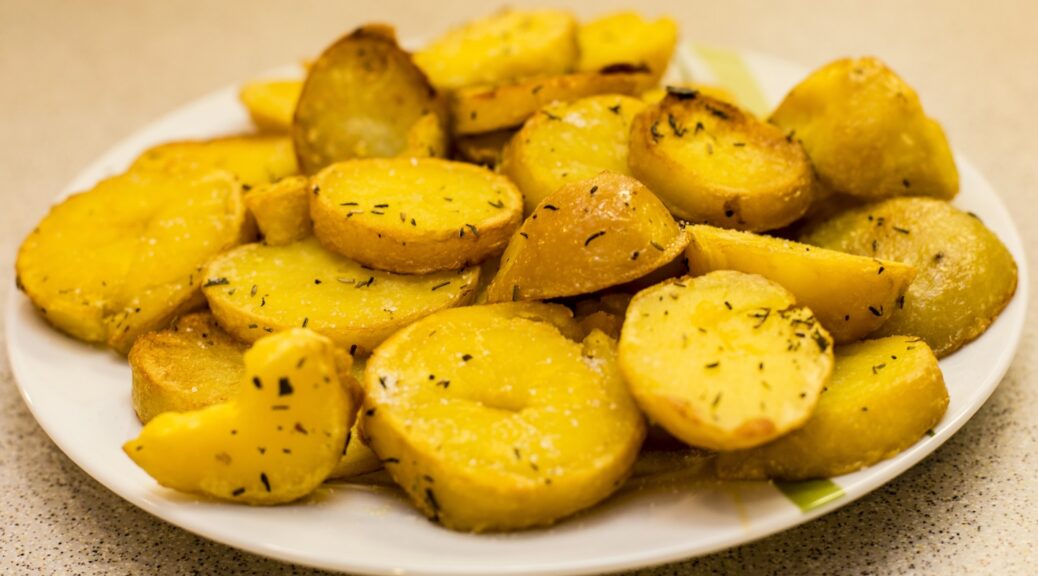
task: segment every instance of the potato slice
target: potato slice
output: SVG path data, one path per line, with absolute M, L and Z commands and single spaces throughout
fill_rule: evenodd
M 308 327 L 327 336 L 356 355 L 364 355 L 398 329 L 438 310 L 467 303 L 475 291 L 479 273 L 479 267 L 420 276 L 400 275 L 374 270 L 325 250 L 314 237 L 284 246 L 246 245 L 214 258 L 205 269 L 203 290 L 214 315 L 224 329 L 239 339 L 251 342 L 271 332 L 297 327 Z
M 163 327 L 177 314 L 202 304 L 198 289 L 202 282 L 201 267 L 210 257 L 238 243 L 245 217 L 240 184 L 226 171 L 183 171 L 175 173 L 138 169 L 99 182 L 92 190 L 71 196 L 53 208 L 21 245 L 16 262 L 17 284 L 51 325 L 75 338 L 89 342 L 105 342 L 125 354 L 138 335 Z
M 397 156 L 404 157 L 437 157 L 442 158 L 448 156 L 449 140 L 443 119 L 435 113 L 427 113 L 420 117 L 408 130 L 404 148 Z
M 690 226 L 691 240 L 686 252 L 692 275 L 701 275 L 717 270 L 731 270 L 760 275 L 776 282 L 792 292 L 799 304 L 809 307 L 837 343 L 859 340 L 880 327 L 891 315 L 874 312 L 881 310 L 893 310 L 903 298 L 915 275 L 915 268 L 911 265 L 824 249 L 782 239 L 702 225 Z
M 296 161 L 291 141 L 286 136 L 274 135 L 257 136 L 239 136 L 202 140 L 169 142 L 146 150 L 133 163 L 132 169 L 143 168 L 158 170 L 209 169 L 213 168 L 226 170 L 237 176 L 246 190 L 261 184 L 274 182 L 298 172 Z
M 462 268 L 501 251 L 522 219 L 522 194 L 509 180 L 482 167 L 432 158 L 409 158 L 353 160 L 332 165 L 313 178 L 314 190 L 310 202 L 315 234 L 326 248 L 372 267 L 402 273 L 424 273 Z
M 752 231 L 764 231 L 788 225 L 804 214 L 810 204 L 813 178 L 811 167 L 802 148 L 777 128 L 761 121 L 735 106 L 688 89 L 671 88 L 667 97 L 657 105 L 648 107 L 634 119 L 631 134 L 629 158 L 632 174 L 655 191 L 676 216 L 694 222 Z
M 505 147 L 517 131 L 506 129 L 497 131 L 458 137 L 454 142 L 456 152 L 461 160 L 493 168 L 499 165 L 502 161 Z
M 248 112 L 255 126 L 263 131 L 287 133 L 291 127 L 295 108 L 304 83 L 300 80 L 258 80 L 244 84 L 239 92 L 239 99 Z
M 683 251 L 688 241 L 687 235 L 672 218 L 662 203 L 644 186 L 633 178 L 616 174 L 604 173 L 594 178 L 565 185 L 542 202 L 511 239 L 502 259 L 500 269 L 489 287 L 487 296 L 490 302 L 545 299 L 589 293 L 639 278 L 670 262 Z
M 954 198 L 959 188 L 958 172 L 946 136 L 938 123 L 926 116 L 916 92 L 879 59 L 870 58 L 837 60 L 814 72 L 792 89 L 772 115 L 771 121 L 803 144 L 821 180 L 836 191 L 854 196 L 873 199 L 901 195 L 926 195 L 946 199 Z
M 557 103 L 548 105 L 526 121 L 504 153 L 501 172 L 513 180 L 523 193 L 526 214 L 530 214 L 542 200 L 567 182 L 585 180 L 606 171 L 629 175 L 628 162 L 628 145 L 631 123 L 635 115 L 645 107 L 644 103 L 635 98 L 617 95 L 603 95 L 585 98 L 568 103 Z
M 638 95 L 646 104 L 658 104 L 668 95 L 668 87 L 670 90 L 686 88 L 712 98 L 730 103 L 737 106 L 741 106 L 733 93 L 725 87 L 717 85 L 704 84 L 693 82 L 677 82 L 679 83 L 670 84 L 666 87 L 654 87 Z
M 477 84 L 495 83 L 540 74 L 560 74 L 571 70 L 577 60 L 576 21 L 570 12 L 558 10 L 536 10 L 530 11 L 502 10 L 492 15 L 472 21 L 443 35 L 415 54 L 415 61 L 437 87 L 451 89 Z
M 937 359 L 928 346 L 918 338 L 892 336 L 882 339 L 865 341 L 836 349 L 834 374 L 820 397 L 815 411 L 803 427 L 768 444 L 747 450 L 720 454 L 715 462 L 718 476 L 728 479 L 753 480 L 767 479 L 800 480 L 835 476 L 855 471 L 894 456 L 912 445 L 941 420 L 949 404 L 949 397 Z
M 453 132 L 462 135 L 482 133 L 517 127 L 546 105 L 555 102 L 568 102 L 593 95 L 606 94 L 634 95 L 642 92 L 652 85 L 653 81 L 647 69 L 625 65 L 618 65 L 595 72 L 587 72 L 553 76 L 532 77 L 502 84 L 474 86 L 457 90 L 450 95 L 449 103 Z
M 227 501 L 265 505 L 289 502 L 307 495 L 322 483 L 340 459 L 355 412 L 354 401 L 339 381 L 331 341 L 309 330 L 295 329 L 261 339 L 245 355 L 245 375 L 231 400 L 192 412 L 165 412 L 148 423 L 137 438 L 122 446 L 126 454 L 162 485 L 180 491 L 201 494 Z
M 1012 256 L 998 238 L 976 216 L 961 211 L 943 201 L 919 196 L 891 199 L 850 209 L 806 229 L 800 239 L 809 244 L 859 255 L 903 262 L 917 267 L 917 275 L 905 294 L 893 307 L 879 308 L 876 312 L 891 318 L 876 331 L 875 336 L 908 335 L 923 337 L 938 357 L 946 356 L 983 333 L 1011 300 L 1017 285 L 1017 266 Z
M 307 174 L 313 174 L 332 163 L 353 158 L 397 156 L 407 148 L 411 127 L 425 115 L 431 113 L 444 117 L 441 100 L 424 75 L 412 61 L 410 55 L 398 46 L 392 28 L 380 25 L 372 25 L 359 28 L 327 48 L 309 70 L 295 113 L 292 135 L 301 170 Z
M 645 433 L 645 423 L 628 394 L 616 366 L 614 341 L 596 331 L 581 344 L 568 339 L 550 324 L 496 312 L 499 306 L 480 306 L 444 311 L 403 329 L 379 347 L 368 362 L 365 385 L 367 394 L 361 427 L 391 475 L 423 513 L 451 529 L 471 531 L 501 530 L 546 525 L 594 504 L 611 494 L 629 473 Z
M 651 71 L 654 83 L 659 81 L 669 66 L 678 38 L 678 27 L 674 20 L 666 16 L 649 22 L 634 11 L 621 11 L 602 16 L 580 26 L 577 35 L 580 54 L 577 69 L 583 71 L 594 71 L 610 65 L 622 63 L 646 66 Z
M 761 276 L 732 271 L 717 271 L 699 277 L 671 280 L 636 294 L 628 308 L 618 351 L 621 369 L 639 406 L 654 421 L 676 437 L 693 446 L 715 450 L 736 450 L 763 444 L 803 425 L 808 419 L 831 372 L 833 363 L 832 339 L 809 309 L 797 306 L 791 293 Z
M 312 226 L 309 206 L 311 191 L 308 177 L 297 176 L 284 179 L 272 184 L 261 185 L 244 196 L 245 205 L 253 216 L 265 242 L 271 245 L 281 245 L 288 244 L 306 237 L 312 232 Z

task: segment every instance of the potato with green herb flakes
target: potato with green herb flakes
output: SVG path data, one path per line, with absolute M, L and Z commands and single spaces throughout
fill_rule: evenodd
M 271 245 L 281 245 L 288 244 L 306 237 L 312 232 L 309 203 L 311 188 L 308 177 L 295 176 L 283 179 L 275 183 L 262 185 L 252 190 L 244 196 L 245 205 L 253 216 L 265 242 Z
M 688 89 L 715 99 L 728 102 L 739 107 L 739 102 L 733 93 L 724 86 L 704 84 L 693 82 L 679 82 L 677 83 L 669 84 L 665 87 L 655 87 L 641 93 L 639 96 L 646 104 L 658 104 L 667 96 L 668 92 L 677 89 Z
M 158 415 L 145 426 L 138 437 L 122 446 L 129 457 L 162 485 L 180 491 L 205 495 L 226 501 L 263 505 L 291 502 L 309 494 L 321 484 L 340 460 L 355 413 L 354 401 L 339 380 L 331 341 L 309 330 L 294 329 L 263 338 L 245 353 L 245 377 L 240 380 L 235 395 L 229 401 L 191 412 L 168 412 Z
M 511 239 L 502 258 L 500 268 L 488 290 L 487 297 L 490 302 L 546 299 L 590 293 L 639 278 L 669 263 L 683 251 L 688 241 L 686 234 L 650 190 L 633 178 L 617 174 L 604 173 L 591 179 L 565 185 L 542 201 Z
M 543 526 L 595 504 L 614 492 L 631 470 L 645 433 L 645 424 L 628 393 L 616 365 L 614 341 L 597 331 L 581 342 L 568 339 L 551 324 L 514 316 L 512 304 L 460 308 L 435 314 L 398 332 L 377 349 L 367 364 L 362 427 L 375 452 L 381 457 L 389 473 L 425 515 L 451 529 L 477 532 Z
M 357 355 L 365 355 L 395 331 L 435 311 L 468 303 L 475 293 L 480 268 L 475 267 L 426 275 L 399 275 L 372 269 L 324 249 L 314 237 L 283 246 L 248 244 L 215 257 L 203 271 L 203 291 L 214 315 L 224 329 L 239 339 L 252 342 L 272 332 L 298 327 L 308 327 L 330 338 L 338 345 Z
M 915 268 L 910 264 L 853 255 L 781 239 L 701 225 L 688 227 L 691 237 L 686 253 L 692 275 L 701 275 L 717 270 L 731 270 L 760 275 L 777 283 L 792 292 L 799 304 L 809 307 L 837 343 L 857 341 L 874 331 L 890 318 L 890 314 L 875 314 L 880 310 L 893 310 L 902 299 L 915 276 Z
M 716 271 L 699 277 L 671 280 L 637 293 L 628 307 L 619 346 L 620 367 L 637 402 L 649 418 L 689 445 L 719 451 L 742 449 L 764 444 L 802 426 L 810 416 L 833 367 L 832 339 L 810 310 L 797 305 L 791 293 L 763 277 L 732 271 Z
M 770 443 L 750 449 L 719 454 L 716 461 L 717 473 L 721 478 L 739 480 L 760 480 L 767 479 L 800 480 L 831 477 L 855 471 L 896 455 L 911 446 L 938 424 L 947 409 L 949 397 L 937 359 L 928 346 L 918 338 L 891 336 L 837 348 L 832 378 L 823 391 L 813 414 L 803 427 Z
M 299 173 L 291 140 L 282 135 L 260 135 L 256 136 L 234 136 L 203 140 L 189 140 L 170 142 L 155 146 L 141 153 L 132 165 L 132 169 L 144 168 L 154 170 L 186 170 L 223 169 L 236 175 L 246 190 L 259 185 L 274 182 Z
M 554 103 L 543 108 L 527 120 L 506 149 L 500 171 L 515 182 L 523 194 L 526 212 L 530 213 L 545 198 L 565 183 L 587 179 L 606 171 L 629 175 L 628 160 L 628 145 L 631 123 L 635 115 L 646 106 L 636 98 L 617 95 L 603 95 L 585 98 L 568 103 Z
M 762 231 L 780 228 L 800 218 L 811 204 L 813 177 L 812 168 L 802 148 L 776 127 L 759 120 L 736 106 L 689 89 L 670 87 L 667 97 L 655 106 L 649 106 L 634 119 L 630 138 L 629 160 L 632 174 L 656 192 L 677 217 L 693 222 L 751 231 Z
M 915 266 L 917 275 L 902 299 L 898 299 L 895 306 L 879 308 L 872 313 L 890 318 L 876 331 L 875 336 L 906 335 L 922 337 L 938 357 L 946 356 L 982 334 L 1011 300 L 1017 288 L 1017 266 L 1012 256 L 998 238 L 976 217 L 939 200 L 921 197 L 901 197 L 848 209 L 826 220 L 807 227 L 799 237 L 802 242 L 830 249 L 869 257 L 902 262 Z
M 561 74 L 571 70 L 578 59 L 576 35 L 577 24 L 572 14 L 561 10 L 536 10 L 524 11 L 505 9 L 489 16 L 471 21 L 446 33 L 415 53 L 415 61 L 437 88 L 455 89 L 470 85 L 495 83 L 542 74 Z
M 315 235 L 325 247 L 368 266 L 400 273 L 424 273 L 462 268 L 481 261 L 501 251 L 521 221 L 522 197 L 518 189 L 506 178 L 484 168 L 463 163 L 431 158 L 352 160 L 331 165 L 314 177 L 310 205 Z
M 412 61 L 410 55 L 398 46 L 392 29 L 383 25 L 370 25 L 359 28 L 328 47 L 309 70 L 295 113 L 292 135 L 301 170 L 306 174 L 312 174 L 335 162 L 356 158 L 397 156 L 406 151 L 414 138 L 412 127 L 428 114 L 445 117 L 442 101 L 423 73 Z
M 646 21 L 637 12 L 622 11 L 606 15 L 581 25 L 577 34 L 580 56 L 576 69 L 583 71 L 594 71 L 613 64 L 621 63 L 643 65 L 650 69 L 656 83 L 667 70 L 678 39 L 678 27 L 672 18 L 664 17 L 651 21 Z
M 303 84 L 302 80 L 258 80 L 244 84 L 239 92 L 239 99 L 248 112 L 253 122 L 261 131 L 280 132 L 288 132 L 291 128 L 294 112 Z
M 826 185 L 839 192 L 862 198 L 873 199 L 903 195 L 924 195 L 951 200 L 959 191 L 959 179 L 954 157 L 941 126 L 926 115 L 915 91 L 878 58 L 839 59 L 814 72 L 790 91 L 771 117 L 771 121 L 804 145 L 819 177 Z

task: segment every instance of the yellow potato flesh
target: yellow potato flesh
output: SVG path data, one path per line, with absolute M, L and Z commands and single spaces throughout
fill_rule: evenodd
M 207 140 L 173 142 L 159 145 L 145 151 L 134 161 L 133 168 L 145 168 L 163 170 L 214 168 L 226 170 L 236 175 L 246 189 L 262 184 L 274 182 L 297 173 L 298 169 L 291 140 L 287 136 L 275 135 L 218 138 Z
M 253 216 L 265 242 L 271 245 L 284 245 L 304 238 L 312 232 L 309 206 L 311 190 L 308 178 L 299 176 L 285 178 L 273 184 L 261 185 L 244 196 L 245 205 Z
M 248 111 L 253 122 L 260 130 L 276 132 L 288 132 L 291 127 L 295 108 L 304 83 L 299 80 L 261 80 L 247 83 L 241 89 L 239 93 L 239 99 Z
M 664 17 L 648 22 L 635 12 L 624 11 L 606 15 L 581 25 L 577 34 L 580 53 L 577 69 L 583 71 L 595 71 L 612 64 L 624 63 L 646 65 L 657 80 L 666 72 L 677 42 L 678 30 L 677 24 L 670 18 Z
M 404 148 L 398 155 L 402 157 L 446 157 L 448 153 L 449 139 L 443 120 L 436 113 L 427 113 L 418 118 L 408 130 Z

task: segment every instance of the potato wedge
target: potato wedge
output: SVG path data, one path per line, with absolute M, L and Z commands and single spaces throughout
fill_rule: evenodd
M 580 57 L 576 68 L 581 71 L 594 71 L 613 64 L 624 64 L 645 65 L 651 72 L 654 83 L 658 82 L 668 68 L 678 40 L 678 27 L 674 20 L 668 17 L 662 17 L 652 21 L 647 21 L 634 11 L 622 11 L 605 15 L 581 25 L 577 34 Z
M 628 394 L 616 366 L 614 341 L 596 331 L 581 344 L 568 339 L 550 324 L 498 313 L 495 305 L 448 310 L 419 321 L 389 338 L 369 359 L 365 383 L 367 395 L 361 428 L 393 477 L 425 515 L 451 529 L 477 532 L 547 525 L 604 499 L 620 485 L 631 469 L 645 433 L 645 423 Z
M 757 480 L 767 479 L 798 480 L 835 476 L 855 471 L 896 455 L 914 444 L 939 422 L 947 409 L 949 397 L 937 359 L 928 346 L 917 337 L 892 336 L 837 348 L 833 375 L 820 397 L 814 413 L 803 427 L 768 444 L 745 450 L 718 454 L 716 462 L 717 474 L 724 479 Z
M 676 437 L 693 446 L 719 451 L 742 449 L 763 444 L 803 425 L 811 414 L 833 367 L 832 339 L 809 309 L 797 306 L 791 293 L 763 277 L 732 271 L 716 271 L 699 277 L 671 280 L 638 293 L 631 302 L 626 315 L 619 346 L 620 367 L 640 408 L 654 421 Z
M 239 99 L 248 112 L 254 124 L 262 131 L 287 133 L 291 128 L 294 113 L 303 84 L 302 80 L 257 80 L 244 84 L 239 92 Z
M 670 262 L 683 251 L 688 241 L 687 235 L 648 188 L 632 178 L 616 174 L 604 173 L 594 178 L 567 184 L 546 198 L 526 220 L 510 241 L 502 258 L 500 267 L 487 292 L 489 302 L 545 299 L 590 293 L 641 277 Z
M 703 225 L 688 226 L 691 237 L 687 253 L 691 275 L 698 276 L 717 270 L 731 270 L 760 275 L 781 285 L 793 293 L 798 303 L 811 309 L 836 343 L 852 342 L 861 339 L 881 326 L 891 315 L 872 312 L 882 310 L 893 310 L 902 299 L 915 276 L 915 268 L 909 264 L 854 255 L 807 245 L 787 240 Z
M 499 165 L 503 159 L 504 149 L 515 133 L 515 130 L 508 129 L 458 137 L 454 142 L 456 152 L 459 158 L 464 161 L 493 168 Z
M 652 85 L 652 79 L 647 69 L 625 65 L 618 65 L 595 72 L 585 72 L 554 76 L 533 77 L 502 84 L 474 86 L 457 90 L 450 95 L 449 104 L 453 133 L 464 135 L 490 132 L 519 126 L 543 107 L 554 102 L 570 102 L 578 99 L 601 94 L 635 95 L 642 92 Z
M 316 236 L 326 248 L 369 266 L 400 273 L 424 273 L 462 268 L 500 252 L 521 222 L 523 197 L 511 181 L 484 168 L 463 163 L 431 158 L 361 159 L 337 163 L 325 169 L 313 178 L 314 192 L 309 201 Z
M 372 270 L 324 249 L 314 237 L 284 246 L 245 245 L 214 258 L 205 269 L 203 290 L 214 315 L 223 328 L 239 339 L 252 342 L 271 332 L 297 327 L 308 327 L 331 338 L 336 344 L 350 350 L 355 355 L 365 355 L 392 333 L 426 315 L 445 308 L 466 304 L 475 292 L 479 274 L 479 267 L 421 276 L 406 276 Z
M 735 106 L 688 89 L 671 88 L 666 98 L 657 105 L 648 107 L 634 119 L 631 134 L 629 157 L 632 174 L 656 192 L 676 216 L 693 222 L 752 231 L 765 231 L 788 225 L 803 215 L 811 202 L 813 173 L 803 149 L 777 128 L 761 121 Z
M 937 122 L 926 116 L 916 92 L 879 59 L 869 57 L 835 61 L 814 72 L 790 91 L 771 117 L 771 121 L 804 145 L 821 181 L 836 191 L 858 197 L 872 199 L 903 195 L 926 195 L 950 200 L 958 193 L 959 181 L 954 158 L 943 130 Z
M 636 98 L 617 95 L 602 95 L 585 98 L 571 102 L 550 104 L 528 119 L 506 149 L 500 171 L 515 182 L 523 194 L 526 214 L 531 213 L 543 199 L 568 182 L 585 180 L 605 171 L 629 175 L 628 160 L 628 145 L 631 123 L 635 115 L 646 106 Z
M 235 396 L 227 402 L 190 412 L 166 412 L 152 419 L 135 439 L 122 446 L 128 456 L 163 486 L 233 502 L 266 505 L 293 501 L 309 494 L 322 483 L 339 461 L 356 414 L 354 400 L 339 381 L 331 341 L 309 330 L 294 329 L 259 340 L 245 355 L 245 376 L 239 383 Z
M 922 197 L 901 197 L 849 209 L 823 222 L 807 227 L 799 239 L 805 243 L 858 255 L 903 262 L 917 267 L 917 276 L 895 307 L 878 308 L 877 313 L 891 317 L 875 332 L 875 336 L 908 335 L 923 337 L 938 357 L 946 356 L 983 333 L 1011 300 L 1017 285 L 1017 266 L 1012 256 L 998 238 L 976 217 L 939 200 Z
M 175 315 L 205 303 L 200 299 L 201 267 L 212 256 L 238 243 L 246 217 L 239 184 L 231 173 L 223 171 L 182 171 L 175 173 L 140 168 L 102 181 L 89 191 L 73 195 L 54 207 L 20 246 L 16 262 L 17 286 L 27 295 L 49 324 L 70 336 L 88 342 L 105 343 L 125 354 L 139 334 L 164 327 Z
M 274 182 L 297 173 L 298 169 L 291 141 L 286 136 L 274 135 L 237 136 L 203 140 L 170 142 L 153 147 L 142 153 L 133 163 L 132 169 L 145 168 L 155 170 L 175 170 L 222 169 L 233 173 L 242 183 L 246 191 L 261 184 Z
M 392 28 L 380 25 L 371 25 L 359 28 L 328 47 L 309 70 L 295 113 L 292 136 L 300 168 L 306 174 L 312 174 L 335 162 L 355 158 L 397 156 L 407 148 L 411 127 L 429 112 L 445 118 L 441 100 L 424 75 L 412 61 L 410 55 L 398 46 Z
M 427 113 L 420 117 L 412 124 L 407 133 L 404 148 L 397 156 L 404 157 L 436 157 L 443 158 L 448 155 L 449 139 L 443 119 L 435 113 Z
M 528 11 L 502 10 L 492 15 L 473 21 L 452 30 L 414 54 L 415 61 L 438 88 L 453 89 L 476 84 L 496 83 L 540 74 L 560 74 L 571 70 L 578 59 L 576 34 L 577 24 L 571 13 L 559 10 L 534 10 Z
M 271 245 L 281 245 L 288 244 L 306 237 L 312 232 L 312 225 L 309 206 L 311 189 L 308 178 L 301 176 L 284 178 L 276 183 L 261 185 L 244 196 L 245 205 L 253 216 L 265 242 Z

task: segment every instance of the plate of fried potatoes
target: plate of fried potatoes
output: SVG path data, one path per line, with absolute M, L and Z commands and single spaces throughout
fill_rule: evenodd
M 507 10 L 475 19 L 425 43 L 401 46 L 391 26 L 373 23 L 348 32 L 313 60 L 210 95 L 172 112 L 111 149 L 70 183 L 18 250 L 17 286 L 6 303 L 8 352 L 21 393 L 41 427 L 76 464 L 123 499 L 176 526 L 243 550 L 308 566 L 367 574 L 590 574 L 681 560 L 749 542 L 823 515 L 888 482 L 933 452 L 976 412 L 1002 380 L 1020 341 L 1029 287 L 1023 246 L 1006 208 L 981 174 L 955 151 L 912 87 L 877 57 L 843 58 L 811 70 L 759 54 L 703 47 L 682 39 L 673 20 L 622 12 L 580 22 L 563 10 Z

